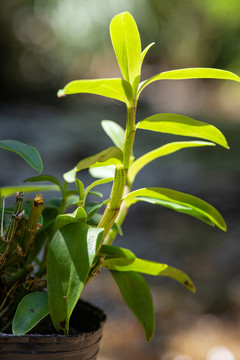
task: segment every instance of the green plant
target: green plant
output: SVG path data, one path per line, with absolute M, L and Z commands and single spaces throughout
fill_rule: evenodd
M 22 298 L 13 320 L 13 333 L 19 334 L 28 332 L 50 313 L 53 324 L 58 332 L 68 334 L 70 317 L 84 286 L 98 274 L 101 268 L 109 269 L 121 292 L 125 302 L 141 323 L 145 333 L 146 340 L 150 341 L 154 332 L 154 310 L 150 290 L 142 274 L 172 277 L 194 293 L 195 289 L 193 282 L 185 273 L 168 265 L 139 259 L 129 250 L 112 245 L 117 233 L 122 233 L 121 227 L 130 206 L 140 201 L 160 205 L 197 218 L 212 226 L 216 226 L 225 231 L 226 227 L 224 220 L 218 211 L 212 206 L 199 198 L 174 190 L 162 188 L 144 188 L 131 191 L 136 176 L 143 167 L 158 158 L 185 148 L 219 145 L 228 148 L 227 140 L 215 126 L 176 114 L 158 114 L 150 116 L 136 123 L 136 115 L 138 99 L 145 87 L 155 81 L 162 80 L 203 78 L 226 79 L 240 82 L 240 78 L 231 72 L 217 69 L 197 68 L 173 70 L 158 74 L 140 83 L 142 63 L 148 51 L 153 44 L 148 45 L 142 52 L 138 28 L 132 16 L 126 12 L 114 16 L 110 26 L 110 33 L 114 50 L 123 78 L 72 81 L 57 93 L 59 97 L 79 93 L 91 93 L 115 99 L 125 103 L 127 112 L 125 130 L 112 121 L 102 121 L 102 127 L 115 145 L 97 154 L 82 160 L 71 170 L 64 174 L 64 183 L 60 182 L 52 176 L 42 175 L 27 179 L 26 182 L 37 182 L 46 181 L 54 184 L 45 187 L 46 190 L 58 190 L 61 194 L 61 199 L 54 199 L 45 204 L 42 214 L 43 226 L 37 231 L 36 221 L 34 225 L 35 239 L 25 245 L 26 221 L 23 216 L 15 225 L 11 241 L 11 250 L 2 252 L 1 281 L 7 289 L 2 288 L 0 316 L 8 314 L 7 325 L 11 322 L 14 312 L 10 311 L 12 294 L 16 292 L 16 283 L 18 299 Z M 140 129 L 185 136 L 201 139 L 172 142 L 155 149 L 135 160 L 133 153 L 135 135 Z M 112 181 L 112 190 L 109 198 L 92 203 L 87 202 L 87 197 L 90 192 L 101 197 L 100 193 L 92 190 L 97 186 Z M 100 178 L 85 188 L 82 182 L 76 177 L 78 172 L 88 168 L 92 176 Z M 29 186 L 17 188 L 25 192 L 42 191 L 39 185 Z M 17 189 L 3 188 L 0 196 L 12 195 Z M 77 190 L 68 190 L 68 184 L 74 182 Z M 41 291 L 46 285 L 47 278 L 47 292 Z M 74 207 L 74 212 L 69 212 L 69 207 Z M 105 206 L 102 214 L 97 212 Z M 20 231 L 22 224 L 25 231 Z M 43 248 L 43 255 L 38 256 Z M 113 173 L 109 177 L 109 169 Z M 7 327 L 3 324 L 2 331 Z M 25 246 L 28 251 L 22 251 Z M 9 225 L 4 236 L 8 233 Z M 15 312 L 16 301 L 13 307 Z

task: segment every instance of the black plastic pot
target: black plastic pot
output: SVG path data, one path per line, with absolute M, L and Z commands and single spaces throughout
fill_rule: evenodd
M 29 334 L 21 336 L 17 336 L 10 334 L 0 334 L 0 359 L 5 360 L 67 360 L 96 360 L 102 336 L 102 329 L 106 318 L 104 313 L 99 309 L 85 302 L 80 301 L 74 310 L 71 318 L 70 327 L 72 335 L 68 336 L 54 334 L 52 335 L 45 334 L 41 335 L 37 334 Z

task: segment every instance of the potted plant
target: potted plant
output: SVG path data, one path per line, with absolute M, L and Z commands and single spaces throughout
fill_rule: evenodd
M 112 43 L 123 78 L 83 80 L 72 81 L 57 93 L 60 98 L 69 94 L 85 93 L 96 94 L 117 100 L 126 104 L 126 125 L 125 130 L 113 121 L 102 121 L 102 127 L 113 142 L 113 146 L 78 162 L 75 167 L 63 175 L 63 183 L 51 175 L 41 175 L 26 179 L 25 182 L 48 182 L 52 185 L 29 185 L 1 188 L 2 199 L 19 191 L 14 209 L 5 208 L 2 200 L 1 250 L 0 274 L 1 278 L 0 331 L 13 333 L 10 337 L 15 339 L 17 335 L 46 332 L 57 332 L 61 338 L 72 339 L 70 318 L 74 322 L 75 316 L 71 316 L 78 308 L 78 301 L 84 286 L 94 279 L 102 268 L 109 269 L 127 305 L 142 325 L 146 340 L 150 341 L 154 333 L 154 311 L 150 289 L 142 274 L 172 277 L 194 293 L 195 288 L 191 279 L 183 272 L 169 265 L 140 259 L 130 250 L 112 245 L 116 235 L 122 233 L 121 226 L 131 206 L 140 201 L 160 205 L 194 217 L 222 230 L 226 230 L 225 221 L 217 210 L 205 201 L 194 196 L 170 189 L 162 188 L 144 188 L 133 190 L 133 184 L 136 176 L 143 167 L 159 157 L 168 155 L 185 148 L 219 145 L 228 148 L 227 142 L 223 134 L 214 126 L 182 115 L 174 114 L 158 114 L 152 115 L 136 123 L 137 104 L 141 93 L 151 83 L 160 80 L 174 80 L 200 78 L 226 79 L 240 82 L 240 78 L 231 72 L 217 69 L 201 68 L 181 69 L 163 72 L 140 82 L 142 64 L 147 53 L 153 44 L 148 45 L 142 52 L 140 38 L 137 26 L 133 18 L 128 12 L 117 14 L 111 21 L 110 32 Z M 171 142 L 149 152 L 135 160 L 133 153 L 135 135 L 142 130 L 146 130 L 183 136 L 198 139 Z M 22 156 L 38 171 L 42 170 L 41 160 L 35 149 L 17 142 L 2 141 L 0 147 L 16 152 Z M 61 197 L 49 201 L 43 205 L 41 194 L 36 196 L 33 204 L 23 203 L 23 193 L 35 191 L 39 193 L 45 190 L 58 191 Z M 85 188 L 77 174 L 84 169 L 89 169 L 92 176 L 99 178 Z M 109 198 L 103 200 L 100 193 L 95 190 L 97 186 L 106 183 L 113 183 Z M 99 201 L 88 203 L 88 197 L 90 193 L 100 197 Z M 46 324 L 50 317 L 53 328 L 48 329 Z M 69 189 L 70 183 L 75 183 L 75 190 Z M 5 220 L 10 211 L 11 215 L 10 222 Z M 100 315 L 100 324 L 104 319 L 104 315 Z

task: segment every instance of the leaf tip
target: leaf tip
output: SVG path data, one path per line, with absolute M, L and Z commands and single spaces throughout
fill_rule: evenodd
M 60 89 L 57 93 L 58 98 L 61 98 L 66 96 L 65 91 L 64 93 L 64 89 Z

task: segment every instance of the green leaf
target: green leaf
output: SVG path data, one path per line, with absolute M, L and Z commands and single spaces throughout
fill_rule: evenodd
M 12 331 L 14 335 L 24 335 L 32 329 L 45 317 L 49 314 L 48 297 L 46 292 L 32 292 L 24 297 L 20 302 L 18 306 L 13 320 L 12 327 Z
M 204 79 L 202 78 L 229 80 L 240 82 L 240 78 L 235 74 L 229 71 L 219 69 L 209 68 L 188 68 L 184 69 L 180 69 L 169 71 L 163 72 L 152 77 L 144 81 L 139 85 L 138 96 L 139 96 L 143 89 L 148 85 L 153 82 L 160 80 L 173 80 L 196 79 Z
M 111 245 L 107 245 L 103 244 L 100 250 L 100 252 L 101 254 L 116 258 L 135 259 L 136 257 L 134 253 L 128 249 L 123 248 Z
M 89 171 L 90 175 L 95 178 L 99 178 L 103 179 L 108 178 L 114 178 L 115 174 L 115 166 L 111 165 L 107 166 L 106 166 L 94 168 L 90 168 Z
M 24 180 L 24 182 L 50 182 L 56 185 L 61 189 L 62 187 L 61 183 L 54 177 L 50 175 L 41 175 L 39 176 L 31 177 Z
M 138 259 L 139 258 L 131 259 L 116 258 L 114 259 L 108 259 L 103 262 L 102 266 L 110 270 L 125 272 L 126 271 L 131 271 L 138 272 L 154 276 L 166 276 L 171 278 L 179 282 L 189 290 L 195 293 L 195 287 L 191 280 L 185 273 L 180 270 L 165 264 L 163 264 L 146 260 Z
M 86 197 L 91 190 L 92 189 L 96 186 L 111 182 L 115 179 L 112 177 L 110 178 L 106 178 L 98 180 L 89 185 L 85 190 L 85 196 L 84 194 L 85 198 L 86 198 Z
M 76 179 L 75 182 L 76 187 L 79 194 L 79 200 L 83 200 L 84 198 L 84 186 L 82 182 L 78 179 Z
M 96 228 L 92 228 L 85 224 L 81 223 L 73 223 L 65 226 L 56 232 L 50 244 L 47 261 L 48 298 L 50 314 L 54 325 L 58 332 L 63 332 L 68 335 L 70 317 L 75 306 L 80 296 L 100 243 L 104 229 Z
M 146 55 L 149 50 L 155 43 L 153 42 L 151 43 L 142 51 L 141 56 L 141 67 L 144 60 Z
M 82 80 L 77 80 L 69 82 L 64 88 L 58 91 L 58 97 L 61 97 L 70 94 L 89 93 L 111 98 L 124 102 L 129 105 L 132 99 L 132 90 L 131 86 L 129 82 L 123 79 L 114 78 L 112 79 L 104 79 Z
M 126 304 L 136 317 L 139 321 L 143 328 L 146 340 L 148 343 L 152 338 L 154 333 L 155 327 L 154 308 L 151 293 L 149 288 L 144 278 L 139 273 L 135 272 L 126 272 L 110 271 L 113 277 L 119 288 L 123 298 Z
M 71 182 L 75 181 L 76 176 L 76 172 L 91 167 L 99 167 L 105 166 L 112 165 L 116 166 L 122 164 L 122 159 L 123 155 L 122 150 L 116 147 L 111 147 L 99 153 L 81 160 L 75 167 L 75 168 L 64 174 L 64 178 L 67 182 Z
M 5 187 L 0 188 L 0 199 L 3 195 L 5 198 L 16 194 L 16 192 L 30 193 L 37 192 L 39 193 L 45 191 L 59 191 L 59 187 L 55 185 L 22 185 L 17 186 L 13 186 Z
M 184 213 L 197 218 L 213 226 L 215 225 L 226 232 L 226 225 L 224 220 L 221 215 L 213 206 L 202 200 L 194 196 L 177 191 L 163 188 L 144 188 L 132 192 L 126 195 L 124 199 L 128 203 L 125 205 L 129 206 L 134 203 L 139 201 L 143 201 L 164 206 L 172 209 L 179 212 Z
M 124 134 L 125 136 L 124 130 L 121 126 L 114 122 L 109 120 L 103 120 L 101 123 L 102 127 L 106 133 L 117 147 L 121 149 L 123 148 L 124 138 Z
M 141 42 L 140 37 L 137 26 L 134 19 L 129 12 L 124 12 L 115 16 L 112 20 L 110 26 L 110 34 L 113 46 L 119 66 L 123 76 L 133 87 L 133 93 L 135 94 L 140 80 L 141 68 Z
M 58 215 L 56 219 L 55 226 L 58 229 L 70 223 L 79 222 L 86 222 L 87 218 L 87 215 L 85 211 L 82 207 L 78 207 L 73 213 L 63 214 Z
M 105 202 L 100 202 L 102 203 L 96 202 L 90 202 L 85 205 L 85 210 L 87 214 L 87 219 L 90 219 L 104 204 L 105 206 Z
M 18 141 L 14 140 L 1 140 L 0 143 L 0 148 L 14 152 L 21 156 L 31 167 L 40 173 L 42 172 L 43 168 L 42 160 L 40 155 L 38 151 L 33 147 Z
M 195 147 L 206 146 L 215 146 L 215 144 L 213 143 L 198 141 L 185 141 L 183 142 L 174 142 L 164 145 L 145 154 L 139 158 L 135 161 L 134 161 L 129 170 L 128 175 L 129 182 L 132 184 L 136 176 L 141 169 L 152 161 L 160 157 L 165 156 L 185 148 Z
M 142 129 L 171 134 L 178 135 L 195 137 L 211 141 L 228 149 L 229 147 L 225 138 L 223 134 L 214 126 L 204 122 L 198 121 L 186 116 L 175 114 L 163 113 L 161 114 L 157 114 L 144 119 L 137 124 L 137 129 Z

